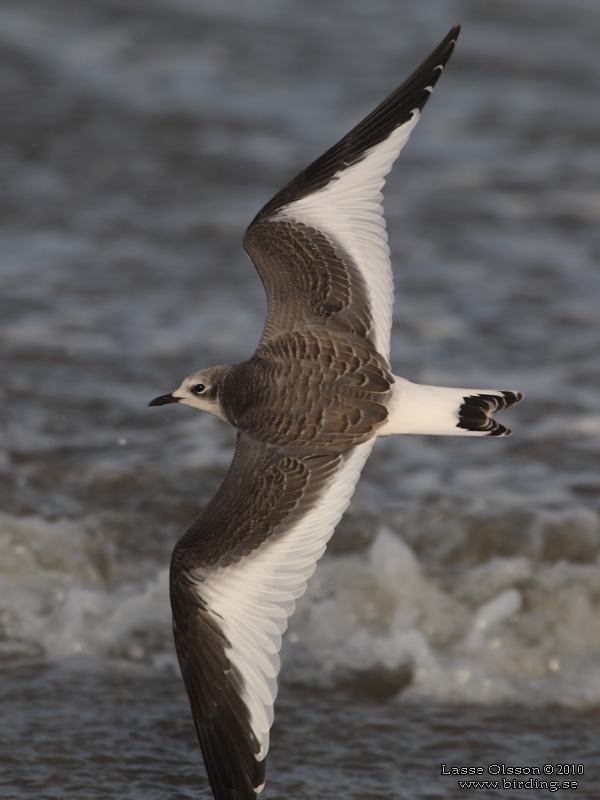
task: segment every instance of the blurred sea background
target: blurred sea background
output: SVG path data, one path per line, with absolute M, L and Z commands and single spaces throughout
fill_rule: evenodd
M 0 796 L 12 800 L 169 800 L 210 796 L 172 644 L 167 579 L 171 548 L 221 482 L 232 457 L 235 433 L 217 420 L 185 408 L 147 409 L 147 402 L 199 368 L 249 358 L 263 329 L 265 303 L 261 282 L 241 248 L 242 233 L 257 211 L 283 184 L 344 134 L 408 76 L 457 22 L 464 24 L 460 42 L 386 188 L 386 208 L 396 287 L 392 364 L 397 373 L 419 382 L 523 390 L 527 401 L 501 419 L 515 431 L 509 440 L 396 437 L 378 442 L 350 507 L 292 620 L 286 642 L 264 800 L 463 797 L 454 778 L 440 776 L 441 766 L 583 764 L 577 795 L 600 798 L 600 521 L 600 6 L 596 0 L 369 0 L 261 0 L 95 0 L 0 3 L 0 333 L 2 432 L 0 455 Z M 512 797 L 509 791 L 478 790 L 478 798 Z

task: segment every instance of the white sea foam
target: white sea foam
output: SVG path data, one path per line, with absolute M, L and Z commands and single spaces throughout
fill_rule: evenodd
M 600 638 L 600 577 L 596 564 L 600 538 L 598 515 L 586 508 L 539 513 L 521 535 L 524 555 L 500 556 L 491 551 L 480 554 L 478 563 L 465 563 L 464 551 L 454 562 L 426 562 L 395 532 L 381 527 L 366 550 L 325 555 L 299 604 L 284 646 L 282 679 L 326 687 L 346 685 L 377 693 L 380 681 L 389 681 L 388 694 L 449 702 L 556 703 L 585 709 L 600 702 L 597 662 Z M 104 660 L 117 658 L 172 668 L 175 662 L 170 629 L 167 564 L 146 563 L 135 581 L 136 570 L 118 567 L 124 555 L 93 533 L 93 524 L 68 521 L 46 522 L 33 517 L 17 518 L 2 514 L 0 518 L 0 618 L 3 624 L 0 657 L 66 659 L 81 655 Z M 474 526 L 472 517 L 454 520 L 448 531 L 449 538 L 460 536 L 461 526 Z
M 584 708 L 600 701 L 600 690 L 593 654 L 597 656 L 600 627 L 597 596 L 600 580 L 595 565 L 561 560 L 550 562 L 521 558 L 497 558 L 453 577 L 425 573 L 411 549 L 396 535 L 383 528 L 366 554 L 328 558 L 320 567 L 291 624 L 290 643 L 285 652 L 285 670 L 289 669 L 297 680 L 311 680 L 325 686 L 353 680 L 360 685 L 361 678 L 404 670 L 411 677 L 402 697 L 455 702 L 494 702 L 555 703 Z
M 84 525 L 68 521 L 48 522 L 33 517 L 19 518 L 0 513 L 0 616 L 3 636 L 0 645 L 0 658 L 41 657 L 57 660 L 78 656 L 112 657 L 150 660 L 165 650 L 165 643 L 170 635 L 170 621 L 168 607 L 168 570 L 166 565 L 138 583 L 117 581 L 113 547 L 105 542 L 100 545 Z

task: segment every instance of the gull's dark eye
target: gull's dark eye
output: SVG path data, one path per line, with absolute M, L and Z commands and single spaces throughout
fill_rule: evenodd
M 206 388 L 204 384 L 200 383 L 192 387 L 192 391 L 196 394 L 200 394 L 204 392 Z

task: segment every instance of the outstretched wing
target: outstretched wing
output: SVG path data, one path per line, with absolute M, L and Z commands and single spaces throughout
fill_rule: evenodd
M 265 764 L 277 685 L 281 639 L 289 618 L 353 493 L 357 481 L 375 438 L 344 451 L 313 448 L 278 447 L 260 442 L 240 432 L 232 467 L 219 491 L 178 544 L 173 555 L 170 587 L 176 648 L 211 786 L 217 800 L 253 800 L 264 784 Z
M 245 235 L 244 245 L 262 279 L 267 294 L 268 310 L 262 342 L 280 333 L 324 323 L 368 337 L 380 353 L 389 359 L 393 296 L 393 284 L 381 194 L 386 176 L 419 119 L 420 114 L 453 50 L 460 30 L 458 26 L 453 28 L 427 60 L 387 99 L 346 136 L 288 184 L 260 211 Z

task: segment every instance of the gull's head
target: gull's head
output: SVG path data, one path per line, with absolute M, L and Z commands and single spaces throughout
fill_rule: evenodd
M 224 377 L 229 368 L 225 366 L 219 366 L 206 369 L 186 377 L 179 388 L 171 394 L 164 395 L 156 398 L 149 403 L 150 406 L 158 406 L 173 403 L 182 403 L 212 414 L 225 420 L 227 420 L 222 410 L 220 392 Z

